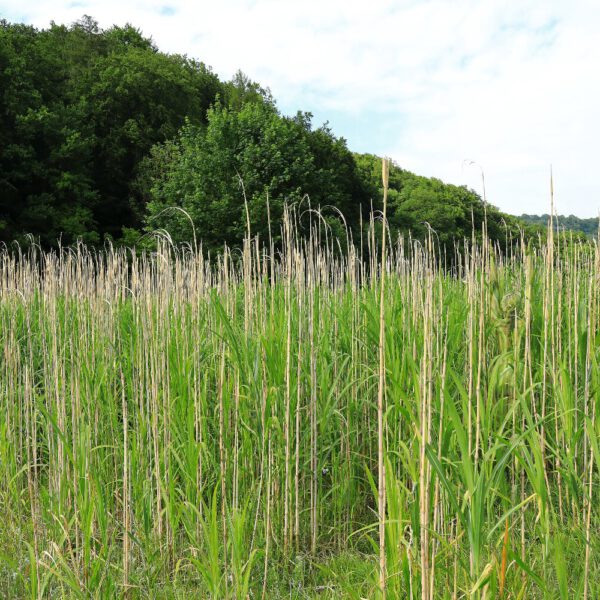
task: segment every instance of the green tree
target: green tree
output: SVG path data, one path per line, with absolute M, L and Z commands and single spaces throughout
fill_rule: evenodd
M 52 246 L 60 235 L 66 243 L 80 237 L 89 242 L 99 242 L 106 233 L 117 238 L 124 226 L 139 226 L 137 218 L 143 210 L 134 184 L 140 162 L 153 145 L 173 137 L 187 118 L 198 126 L 206 122 L 206 111 L 223 88 L 218 78 L 203 64 L 181 56 L 160 53 L 151 41 L 130 25 L 102 31 L 93 19 L 86 17 L 69 27 L 52 24 L 47 31 L 0 21 L 0 240 L 21 240 L 29 233 L 39 236 L 43 244 Z
M 135 217 L 141 210 L 140 201 L 131 185 L 141 161 L 154 144 L 174 137 L 186 118 L 193 124 L 205 123 L 207 110 L 221 89 L 218 79 L 202 64 L 177 55 L 167 55 L 134 46 L 121 53 L 113 53 L 96 61 L 82 80 L 81 101 L 94 132 L 95 179 L 103 202 L 96 212 L 96 217 L 103 232 L 118 236 L 122 226 L 133 226 L 137 224 Z
M 82 117 L 79 106 L 65 101 L 64 93 L 69 76 L 69 68 L 48 36 L 24 25 L 10 25 L 3 20 L 0 24 L 0 120 L 0 237 L 8 242 L 29 232 L 42 236 L 42 241 L 54 240 L 63 233 L 68 238 L 81 237 L 88 241 L 98 241 L 93 214 L 98 197 L 86 167 L 91 160 L 91 148 L 86 142 L 89 132 Z
M 145 164 L 147 169 L 154 169 L 147 221 L 148 229 L 165 228 L 177 242 L 191 239 L 193 222 L 197 238 L 210 247 L 218 247 L 224 242 L 232 245 L 240 242 L 246 233 L 246 200 L 252 235 L 258 234 L 265 240 L 269 235 L 269 219 L 273 238 L 277 241 L 285 203 L 301 203 L 308 193 L 312 207 L 331 205 L 342 211 L 354 211 L 366 197 L 361 197 L 361 182 L 352 157 L 343 140 L 336 139 L 327 127 L 312 131 L 310 115 L 300 113 L 293 118 L 282 117 L 271 103 L 251 102 L 242 105 L 239 111 L 220 105 L 208 110 L 208 126 L 203 129 L 188 123 L 182 130 L 174 148 L 166 146 L 155 152 L 155 159 Z M 165 166 L 167 154 L 171 161 Z
M 243 105 L 249 102 L 258 103 L 266 103 L 274 106 L 274 101 L 270 90 L 262 87 L 256 82 L 252 81 L 247 75 L 240 70 L 238 70 L 230 81 L 224 84 L 223 94 L 223 98 L 228 107 L 233 110 L 237 111 L 241 109 Z
M 504 246 L 508 236 L 518 237 L 520 223 L 516 218 L 501 212 L 491 204 L 486 205 L 477 193 L 465 187 L 447 184 L 438 179 L 419 176 L 403 169 L 394 163 L 390 167 L 388 217 L 391 228 L 399 233 L 409 233 L 417 239 L 424 239 L 431 228 L 441 245 L 451 249 L 454 242 L 469 239 L 474 235 L 480 240 L 485 221 L 489 237 Z M 381 158 L 370 154 L 355 155 L 356 162 L 364 179 L 368 182 L 371 195 L 375 198 L 374 207 L 379 209 L 379 199 L 384 194 L 381 185 Z
M 587 237 L 594 237 L 598 235 L 598 218 L 580 218 L 574 215 L 565 216 L 559 215 L 554 217 L 553 221 L 555 229 L 558 231 L 564 230 L 584 233 Z M 518 218 L 529 225 L 535 225 L 547 228 L 550 217 L 548 214 L 534 215 L 523 214 Z

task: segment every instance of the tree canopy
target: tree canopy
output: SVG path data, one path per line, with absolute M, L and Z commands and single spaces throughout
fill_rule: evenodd
M 554 226 L 556 230 L 569 230 L 583 233 L 589 237 L 594 237 L 598 235 L 599 227 L 598 218 L 580 218 L 574 215 L 563 216 L 559 215 L 554 218 Z M 547 227 L 550 218 L 550 214 L 534 215 L 523 214 L 519 218 L 524 222 L 528 224 Z
M 0 20 L 0 241 L 24 241 L 30 233 L 45 246 L 81 240 L 100 245 L 107 237 L 122 243 L 138 241 L 144 232 L 165 228 L 176 242 L 191 241 L 193 234 L 209 248 L 238 244 L 246 233 L 248 215 L 251 233 L 278 238 L 285 203 L 298 206 L 300 215 L 317 208 L 337 235 L 345 232 L 339 214 L 355 237 L 371 208 L 381 209 L 381 158 L 371 154 L 352 154 L 343 138 L 337 137 L 326 124 L 315 128 L 310 113 L 281 114 L 270 91 L 240 72 L 224 83 L 203 63 L 187 57 L 160 52 L 153 41 L 132 25 L 102 30 L 90 16 L 69 26 L 52 24 L 46 30 Z M 480 234 L 485 217 L 490 238 L 503 242 L 507 235 L 516 233 L 521 222 L 484 203 L 474 191 L 410 173 L 394 163 L 391 168 L 388 218 L 393 231 L 423 238 L 431 227 L 444 245 Z
M 203 64 L 181 56 L 160 53 L 151 41 L 130 25 L 101 31 L 92 19 L 85 18 L 69 27 L 52 24 L 49 29 L 40 31 L 30 26 L 0 23 L 0 236 L 3 240 L 20 239 L 28 232 L 40 237 L 43 244 L 53 245 L 61 235 L 66 242 L 81 238 L 89 242 L 99 242 L 105 234 L 119 236 L 123 226 L 137 226 L 136 209 L 140 210 L 132 183 L 141 160 L 155 144 L 173 137 L 186 119 L 199 125 L 206 121 L 206 111 L 222 88 L 218 78 Z
M 465 187 L 447 184 L 438 179 L 419 176 L 403 169 L 398 165 L 392 162 L 389 175 L 388 216 L 391 227 L 398 231 L 409 232 L 416 238 L 422 238 L 427 235 L 429 229 L 433 230 L 442 245 L 450 246 L 454 241 L 461 241 L 472 237 L 481 238 L 484 221 L 490 238 L 496 240 L 502 245 L 509 235 L 517 236 L 519 232 L 519 223 L 516 218 L 502 213 L 494 206 L 484 202 L 476 192 Z M 381 158 L 371 154 L 356 154 L 355 159 L 363 179 L 369 183 L 371 196 L 378 199 L 383 196 L 381 177 Z
M 153 158 L 144 165 L 151 173 L 147 225 L 149 229 L 159 226 L 167 230 L 176 241 L 191 239 L 193 222 L 196 236 L 209 246 L 238 243 L 247 231 L 246 206 L 252 234 L 267 239 L 271 222 L 271 234 L 277 237 L 285 205 L 306 203 L 305 208 L 334 206 L 355 223 L 361 204 L 367 205 L 367 190 L 360 178 L 355 162 L 343 139 L 337 139 L 327 127 L 312 130 L 310 114 L 299 113 L 293 118 L 281 116 L 275 107 L 266 101 L 246 102 L 238 111 L 218 103 L 208 111 L 206 128 L 186 123 L 175 140 L 154 149 Z

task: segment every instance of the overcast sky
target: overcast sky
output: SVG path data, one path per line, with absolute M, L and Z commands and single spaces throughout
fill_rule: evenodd
M 282 112 L 290 115 L 300 109 L 314 113 L 316 125 L 328 120 L 336 134 L 347 139 L 351 150 L 389 155 L 407 170 L 481 190 L 481 168 L 485 174 L 488 201 L 513 214 L 549 212 L 550 202 L 550 164 L 554 172 L 557 211 L 584 217 L 597 216 L 600 208 L 600 0 L 367 0 L 161 0 L 80 0 L 65 2 L 58 0 L 0 0 L 0 17 L 45 27 L 52 21 L 69 24 L 87 13 L 97 19 L 102 27 L 129 22 L 153 38 L 161 50 L 189 55 L 208 64 L 223 79 L 228 79 L 239 69 L 272 91 Z

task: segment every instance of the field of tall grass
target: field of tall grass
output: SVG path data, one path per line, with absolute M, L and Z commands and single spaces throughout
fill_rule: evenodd
M 278 244 L 247 239 L 243 249 L 210 259 L 197 247 L 175 248 L 163 239 L 155 252 L 138 254 L 124 249 L 88 250 L 81 246 L 52 252 L 5 250 L 0 253 L 0 591 L 2 598 L 403 598 L 420 599 L 599 598 L 600 336 L 600 248 L 597 243 L 563 245 L 552 237 L 535 249 L 514 239 L 507 254 L 474 239 L 441 252 L 433 234 L 427 242 L 394 241 L 383 251 L 375 239 L 379 224 L 344 252 L 317 222 L 300 237 L 297 220 L 289 214 Z

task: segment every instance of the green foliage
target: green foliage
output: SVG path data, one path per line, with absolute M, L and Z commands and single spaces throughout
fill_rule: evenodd
M 307 209 L 319 209 L 327 228 L 346 243 L 346 232 L 359 239 L 361 217 L 381 207 L 381 158 L 368 154 L 351 154 L 344 139 L 336 137 L 327 124 L 313 129 L 310 112 L 282 117 L 270 92 L 238 70 L 230 82 L 222 82 L 202 63 L 184 56 L 161 53 L 151 40 L 131 25 L 102 30 L 90 16 L 68 26 L 53 24 L 46 30 L 0 20 L 0 241 L 24 243 L 30 233 L 46 247 L 71 243 L 78 239 L 99 246 L 107 237 L 125 244 L 149 246 L 149 233 L 164 227 L 176 242 L 190 242 L 194 236 L 210 249 L 240 244 L 247 230 L 245 194 L 252 233 L 279 242 L 284 203 L 302 205 L 300 225 L 306 235 Z M 392 233 L 423 240 L 430 231 L 448 252 L 457 241 L 482 237 L 485 221 L 489 238 L 504 248 L 523 233 L 533 246 L 542 244 L 546 234 L 545 217 L 524 216 L 518 220 L 483 202 L 475 191 L 411 173 L 394 164 L 390 171 L 388 218 Z M 559 226 L 579 230 L 590 236 L 597 233 L 597 219 L 580 220 L 572 216 L 559 218 Z
M 302 204 L 305 208 L 333 205 L 356 222 L 361 200 L 367 199 L 352 156 L 343 140 L 336 138 L 327 127 L 311 130 L 311 115 L 299 113 L 295 118 L 282 117 L 271 103 L 262 101 L 245 102 L 238 111 L 219 104 L 208 111 L 208 124 L 204 129 L 187 122 L 174 143 L 169 142 L 153 149 L 150 159 L 144 163 L 143 179 L 151 182 L 147 222 L 148 230 L 164 227 L 175 241 L 189 241 L 194 235 L 209 248 L 219 247 L 224 243 L 235 245 L 240 243 L 247 231 L 246 201 L 251 234 L 257 234 L 264 240 L 269 238 L 269 222 L 273 239 L 279 241 L 284 204 Z
M 29 233 L 40 237 L 43 244 L 52 246 L 61 235 L 67 243 L 79 238 L 89 242 L 99 242 L 105 234 L 118 237 L 122 227 L 137 226 L 141 200 L 132 185 L 138 165 L 154 144 L 173 137 L 187 116 L 192 123 L 203 124 L 207 108 L 222 89 L 219 80 L 202 64 L 184 57 L 159 53 L 153 43 L 129 25 L 102 31 L 90 17 L 85 18 L 69 27 L 52 24 L 49 29 L 40 31 L 29 26 L 0 22 L 0 200 L 0 240 L 21 240 Z
M 580 232 L 589 237 L 597 237 L 599 228 L 598 218 L 580 218 L 573 215 L 565 216 L 559 215 L 554 218 L 554 226 L 557 231 L 567 230 L 568 231 Z M 529 225 L 536 225 L 547 228 L 550 217 L 550 214 L 536 215 L 523 214 L 518 218 Z
M 1 238 L 8 241 L 25 233 L 46 233 L 49 239 L 55 240 L 63 231 L 69 239 L 81 235 L 89 241 L 97 241 L 93 211 L 99 200 L 98 192 L 94 189 L 87 166 L 93 159 L 88 139 L 91 135 L 79 102 L 65 100 L 61 93 L 69 79 L 69 67 L 60 55 L 61 47 L 57 41 L 63 37 L 61 28 L 54 28 L 58 39 L 54 39 L 51 31 L 39 33 L 34 28 L 22 25 L 10 25 L 3 21 L 0 25 L 1 94 L 0 99 L 0 190 Z M 75 27 L 75 35 L 79 38 L 80 30 Z
M 251 103 L 255 102 L 260 103 L 264 102 L 273 105 L 274 103 L 270 90 L 262 88 L 258 83 L 253 81 L 239 69 L 231 80 L 224 84 L 223 96 L 226 101 L 227 106 L 234 111 L 238 111 L 247 103 Z
M 477 193 L 465 187 L 447 184 L 438 179 L 419 176 L 402 169 L 394 162 L 390 166 L 388 205 L 388 219 L 392 228 L 399 232 L 408 233 L 418 239 L 424 239 L 431 227 L 441 245 L 451 249 L 454 242 L 460 242 L 473 237 L 481 239 L 485 221 L 489 238 L 505 247 L 507 239 L 519 237 L 519 223 L 516 218 L 501 212 L 491 204 L 486 205 Z M 379 208 L 380 199 L 383 195 L 381 180 L 381 157 L 369 154 L 356 154 L 355 159 L 364 180 L 368 182 L 375 209 Z

